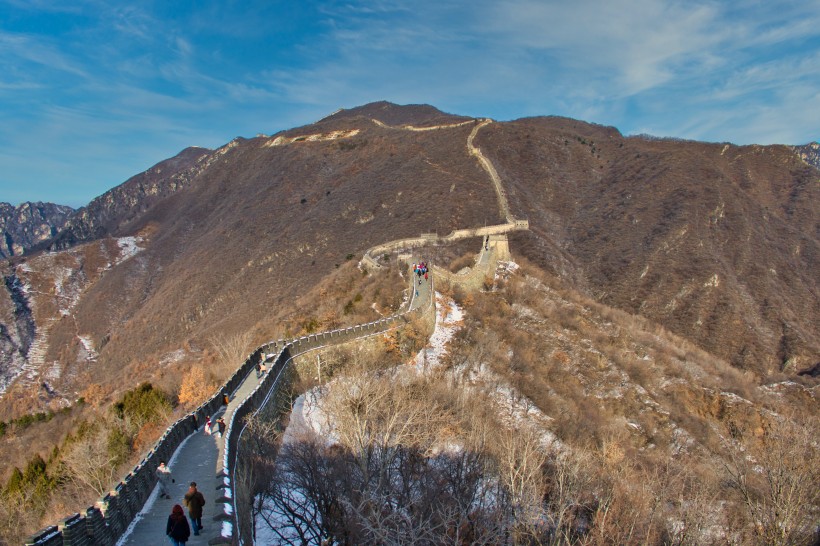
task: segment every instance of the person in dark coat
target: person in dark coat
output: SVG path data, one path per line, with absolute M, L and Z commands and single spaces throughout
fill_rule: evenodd
M 190 528 L 187 520 L 184 514 L 183 509 L 178 503 L 172 508 L 172 512 L 169 516 L 166 526 L 166 533 L 172 546 L 184 546 L 190 536 Z
M 218 431 L 219 429 L 220 436 L 224 437 L 224 435 L 226 428 L 226 424 L 224 420 L 220 417 L 217 421 Z
M 190 487 L 184 498 L 184 502 L 187 507 L 193 530 L 193 535 L 200 535 L 199 531 L 203 528 L 201 519 L 202 517 L 203 507 L 206 502 L 202 493 L 198 491 L 196 482 L 191 482 Z

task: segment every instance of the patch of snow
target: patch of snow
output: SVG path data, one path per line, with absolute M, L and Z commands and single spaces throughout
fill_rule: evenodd
M 685 429 L 675 426 L 672 433 L 674 452 L 679 453 L 684 452 L 696 444 L 694 439 Z
M 376 301 L 371 304 L 371 309 L 376 312 L 379 316 L 384 317 L 385 315 L 379 311 Z
M 86 336 L 79 335 L 77 336 L 81 343 L 83 347 L 78 357 L 80 360 L 91 361 L 96 361 L 98 354 L 95 349 L 93 342 L 90 337 Z
M 437 309 L 434 329 L 427 346 L 418 353 L 415 359 L 415 366 L 419 371 L 424 372 L 439 366 L 443 358 L 447 353 L 447 346 L 455 334 L 463 325 L 464 313 L 454 300 L 447 298 L 440 293 L 435 292 Z
M 532 403 L 530 399 L 511 386 L 500 383 L 502 379 L 491 372 L 485 371 L 484 373 L 489 376 L 495 376 L 495 381 L 488 383 L 497 385 L 488 392 L 489 396 L 498 407 L 498 412 L 502 420 L 513 428 L 518 429 L 524 424 L 534 426 L 540 435 L 540 443 L 544 449 L 561 447 L 560 441 L 547 427 L 553 420 Z
M 739 404 L 754 405 L 750 401 L 732 392 L 723 391 L 719 394 L 728 401 Z
M 53 361 L 49 367 L 46 370 L 43 375 L 47 380 L 55 381 L 61 377 L 62 373 L 62 368 L 59 361 Z
M 511 275 L 515 273 L 520 267 L 518 264 L 512 261 L 498 261 L 494 277 L 496 280 L 500 278 L 507 278 Z
M 166 353 L 159 362 L 160 366 L 167 366 L 174 363 L 178 362 L 184 358 L 187 354 L 184 349 L 179 349 L 170 353 Z
M 283 444 L 292 443 L 307 436 L 312 436 L 318 439 L 324 439 L 328 446 L 335 444 L 337 440 L 333 434 L 333 427 L 328 417 L 321 409 L 321 401 L 326 388 L 332 388 L 333 381 L 325 386 L 314 387 L 298 397 L 294 403 L 292 408 L 290 420 L 283 436 Z
M 515 302 L 512 306 L 513 311 L 516 313 L 519 318 L 525 318 L 535 320 L 541 322 L 541 317 L 532 308 Z
M 115 263 L 116 266 L 137 254 L 145 248 L 138 245 L 144 241 L 141 237 L 128 236 L 130 237 L 122 237 L 117 239 L 117 243 L 120 249 L 120 254 Z

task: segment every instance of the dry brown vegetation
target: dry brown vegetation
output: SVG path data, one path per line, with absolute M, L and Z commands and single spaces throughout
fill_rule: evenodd
M 513 236 L 514 249 L 538 265 L 503 282 L 484 282 L 485 294 L 453 293 L 470 317 L 454 344 L 452 369 L 479 363 L 494 374 L 495 386 L 512 384 L 522 405 L 543 410 L 559 440 L 588 454 L 601 484 L 584 490 L 591 504 L 558 510 L 570 533 L 594 520 L 599 540 L 634 542 L 715 542 L 714 520 L 686 507 L 719 505 L 728 498 L 724 487 L 698 489 L 696 483 L 721 484 L 713 459 L 722 460 L 726 430 L 750 440 L 764 438 L 774 416 L 793 409 L 816 414 L 816 376 L 796 374 L 816 366 L 818 353 L 817 247 L 817 173 L 784 147 L 744 147 L 625 138 L 616 130 L 560 118 L 534 118 L 485 126 L 475 140 L 502 177 L 513 215 L 530 220 L 531 231 Z M 471 126 L 421 133 L 376 126 L 373 117 L 394 125 L 461 121 L 429 108 L 378 104 L 340 113 L 311 126 L 285 132 L 291 137 L 335 130 L 360 129 L 355 139 L 271 147 L 267 138 L 238 139 L 231 147 L 208 155 L 189 187 L 147 200 L 126 191 L 101 232 L 87 231 L 95 241 L 67 252 L 26 258 L 32 272 L 16 271 L 32 285 L 31 306 L 40 329 L 52 318 L 44 365 L 35 381 L 19 381 L 0 402 L 0 415 L 9 420 L 37 409 L 55 409 L 86 392 L 89 405 L 5 438 L 1 457 L 22 465 L 28 452 L 49 456 L 50 447 L 81 420 L 105 411 L 123 391 L 123 376 L 176 393 L 184 376 L 197 366 L 218 382 L 227 372 L 210 340 L 249 333 L 252 344 L 373 319 L 395 308 L 402 298 L 356 268 L 355 260 L 367 247 L 387 240 L 495 223 L 496 197 L 484 171 L 464 148 Z M 102 235 L 144 235 L 144 251 L 107 271 L 117 243 Z M 67 316 L 59 313 L 56 286 L 77 287 L 82 294 Z M 5 292 L 0 305 L 0 319 L 10 333 L 17 326 L 16 305 Z M 661 507 L 646 500 L 649 491 L 674 489 L 684 491 L 686 496 Z M 687 522 L 683 538 L 668 538 L 668 504 L 679 506 L 674 519 Z M 430 249 L 433 260 L 456 267 L 464 251 Z M 726 528 L 748 529 L 748 511 L 740 511 Z M 417 343 L 412 336 L 392 341 L 398 355 Z M 2 350 L 15 355 L 26 348 L 8 335 Z M 692 463 L 663 466 L 672 454 Z M 91 343 L 96 358 L 89 358 L 79 335 Z M 153 432 L 143 429 L 138 443 L 148 445 Z M 392 266 L 384 276 L 398 282 L 398 271 Z M 628 461 L 609 469 L 605 461 Z
M 121 384 L 91 383 L 82 391 L 84 403 L 73 411 L 59 413 L 49 422 L 36 422 L 25 429 L 9 427 L 3 440 L 5 456 L 10 460 L 24 460 L 39 451 L 49 465 L 49 473 L 56 481 L 36 504 L 29 489 L 1 494 L 0 515 L 5 515 L 9 523 L 0 532 L 0 540 L 18 541 L 48 522 L 53 522 L 92 503 L 99 496 L 161 436 L 168 424 L 209 397 L 258 344 L 271 339 L 306 333 L 305 324 L 315 320 L 315 329 L 347 326 L 372 320 L 398 310 L 406 284 L 399 274 L 397 265 L 393 263 L 372 274 L 357 268 L 355 262 L 348 260 L 301 299 L 295 309 L 278 311 L 285 319 L 277 332 L 265 338 L 247 333 L 214 335 L 209 339 L 207 348 L 197 350 L 189 343 L 183 349 L 184 358 L 162 365 L 156 361 L 143 363 L 144 373 L 156 386 L 169 393 L 177 393 L 175 410 L 150 421 L 129 419 L 125 421 L 110 416 L 111 405 L 123 392 Z M 404 351 L 416 348 L 422 341 L 420 331 L 400 341 Z M 113 436 L 119 439 L 121 449 L 111 451 Z M 56 445 L 61 450 L 56 458 L 49 458 Z M 8 480 L 12 467 L 8 466 L 3 480 Z M 90 428 L 84 423 L 97 421 L 98 426 Z M 332 321 L 325 317 L 336 316 Z
M 453 381 L 446 369 L 424 376 L 394 364 L 382 345 L 370 343 L 368 350 L 336 349 L 320 357 L 327 365 L 317 404 L 330 423 L 329 440 L 307 433 L 279 446 L 279 433 L 255 439 L 269 442 L 267 466 L 255 483 L 254 512 L 258 528 L 268 526 L 283 544 L 328 540 L 348 544 L 414 543 L 431 544 L 812 544 L 819 500 L 816 491 L 819 448 L 810 436 L 818 423 L 779 419 L 778 428 L 758 439 L 753 428 L 741 433 L 736 420 L 709 421 L 720 441 L 714 447 L 673 446 L 639 440 L 612 407 L 603 407 L 591 419 L 582 419 L 552 442 L 548 433 L 561 431 L 561 419 L 544 429 L 538 421 L 506 419 L 492 394 L 500 383 Z M 472 345 L 474 352 L 453 351 L 451 364 L 478 367 L 510 353 L 491 348 L 508 340 L 497 336 L 492 343 Z M 592 391 L 571 400 L 574 406 L 566 406 L 571 388 L 583 389 L 583 380 L 554 394 L 557 412 L 578 411 L 583 399 L 597 398 Z M 569 367 L 576 362 L 573 352 L 557 353 L 556 362 Z M 474 314 L 485 298 L 499 298 L 501 294 L 477 294 L 468 315 Z M 649 413 L 634 401 L 626 403 L 619 411 Z M 516 381 L 509 369 L 497 371 L 502 384 Z M 567 377 L 557 375 L 549 383 L 565 381 Z M 491 328 L 482 331 L 492 338 Z
M 569 466 L 583 464 L 583 489 L 594 509 L 588 516 L 594 524 L 586 538 L 566 540 L 587 543 L 711 544 L 716 543 L 807 544 L 814 541 L 820 500 L 816 494 L 818 445 L 808 438 L 817 433 L 816 381 L 767 385 L 645 319 L 606 307 L 572 290 L 555 277 L 525 263 L 520 272 L 502 283 L 494 293 L 467 294 L 455 289 L 451 293 L 467 310 L 466 326 L 451 344 L 450 367 L 457 370 L 467 365 L 489 369 L 503 384 L 513 386 L 526 400 L 517 402 L 520 409 L 533 405 L 547 414 L 550 429 L 577 460 Z M 727 480 L 727 467 L 745 461 L 744 472 L 757 467 L 755 479 L 747 475 Z M 499 380 L 484 379 L 478 385 L 493 391 Z M 743 498 L 742 482 L 754 490 Z M 788 447 L 796 452 L 780 452 Z

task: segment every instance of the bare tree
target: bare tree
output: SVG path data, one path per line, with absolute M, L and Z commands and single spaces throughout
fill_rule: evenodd
M 108 431 L 106 427 L 98 425 L 85 435 L 72 443 L 66 450 L 62 458 L 62 462 L 66 470 L 65 474 L 71 482 L 75 483 L 78 487 L 91 489 L 98 496 L 102 496 L 108 492 L 116 476 L 117 455 L 110 452 L 108 444 Z
M 4 491 L 0 496 L 0 544 L 20 544 L 28 533 L 32 532 L 39 525 L 40 511 L 32 509 L 34 493 L 32 488 L 21 488 L 14 491 Z
M 340 458 L 341 451 L 329 452 L 326 446 L 308 437 L 283 445 L 279 453 L 276 466 L 268 485 L 259 495 L 258 518 L 285 544 L 317 544 L 330 537 L 342 538 L 349 535 L 345 511 L 341 508 L 340 497 L 349 468 Z
M 815 544 L 817 539 L 817 523 L 820 516 L 820 447 L 817 442 L 818 420 L 815 416 L 802 420 L 782 418 L 773 420 L 759 440 L 752 437 L 740 438 L 738 442 L 730 445 L 725 470 L 732 488 L 745 510 L 750 529 L 749 535 L 759 544 L 772 545 L 786 545 Z
M 217 371 L 222 372 L 221 375 L 229 375 L 245 361 L 252 348 L 252 337 L 250 331 L 232 335 L 219 335 L 211 337 L 210 342 L 218 356 L 218 362 Z
M 365 484 L 373 482 L 377 490 L 384 487 L 389 476 L 389 471 L 401 447 L 418 449 L 422 451 L 429 449 L 447 419 L 445 413 L 434 401 L 427 398 L 423 383 L 404 378 L 396 371 L 389 371 L 378 374 L 360 374 L 339 379 L 321 399 L 322 410 L 332 417 L 333 433 L 341 445 L 354 454 Z
M 400 373 L 362 373 L 349 377 L 339 378 L 325 388 L 319 404 L 332 425 L 331 434 L 336 443 L 329 445 L 326 440 L 309 436 L 284 444 L 279 452 L 275 472 L 260 510 L 260 521 L 266 522 L 281 543 L 316 543 L 323 540 L 352 544 L 503 544 L 509 521 L 501 508 L 499 480 L 488 479 L 488 473 L 496 472 L 497 466 L 484 448 L 491 426 L 479 419 L 477 412 L 465 414 L 466 421 L 445 410 L 434 394 L 435 390 L 425 379 Z M 462 446 L 455 450 L 439 451 L 444 430 L 465 430 L 460 440 L 450 438 Z M 468 401 L 456 398 L 450 401 L 453 408 L 471 408 Z
M 514 522 L 514 542 L 523 542 L 538 535 L 538 529 L 545 520 L 545 514 L 543 502 L 546 483 L 544 471 L 547 458 L 547 452 L 537 432 L 528 426 L 522 426 L 518 430 L 508 429 L 500 432 L 496 446 L 495 457 L 497 461 L 499 479 L 505 493 L 510 516 Z

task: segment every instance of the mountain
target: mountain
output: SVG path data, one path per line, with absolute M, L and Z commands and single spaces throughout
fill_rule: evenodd
M 58 250 L 65 249 L 80 243 L 102 238 L 119 232 L 127 228 L 128 223 L 152 207 L 155 203 L 188 186 L 197 173 L 197 164 L 211 152 L 205 148 L 191 147 L 182 151 L 174 157 L 163 161 L 91 201 L 88 205 L 73 212 L 67 219 L 64 226 L 48 241 L 48 250 Z
M 571 493 L 567 511 L 596 506 L 635 517 L 610 523 L 612 529 L 632 529 L 638 520 L 665 529 L 694 514 L 702 542 L 744 542 L 727 532 L 743 503 L 728 504 L 727 469 L 751 459 L 745 446 L 802 445 L 788 435 L 771 445 L 790 415 L 807 419 L 803 432 L 816 431 L 820 308 L 818 299 L 820 171 L 812 161 L 814 147 L 744 146 L 622 135 L 617 129 L 554 116 L 496 122 L 448 114 L 428 105 L 401 106 L 383 102 L 338 111 L 317 122 L 271 135 L 236 139 L 215 150 L 190 148 L 134 177 L 67 216 L 65 226 L 50 239 L 4 262 L 0 309 L 0 414 L 4 479 L 34 454 L 50 460 L 69 432 L 89 431 L 128 390 L 145 381 L 174 396 L 188 371 L 201 371 L 216 382 L 233 370 L 219 365 L 220 348 L 240 338 L 248 345 L 371 320 L 398 306 L 404 281 L 393 268 L 379 276 L 356 264 L 366 249 L 386 241 L 526 219 L 530 229 L 511 235 L 510 248 L 520 268 L 510 264 L 479 293 L 441 287 L 444 300 L 464 310 L 443 363 L 464 376 L 449 386 L 465 397 L 480 389 L 486 403 L 460 402 L 474 412 L 493 414 L 501 424 L 530 420 L 586 462 L 575 474 L 579 494 Z M 481 241 L 471 240 L 447 248 L 423 248 L 427 260 L 454 270 L 470 264 Z M 164 424 L 153 424 L 128 437 L 109 436 L 138 455 L 160 435 Z M 451 434 L 470 421 L 452 421 L 450 398 L 443 424 Z M 815 471 L 815 460 L 799 454 L 780 457 Z M 617 495 L 585 494 L 606 483 Z M 430 392 L 451 382 L 431 375 Z M 78 493 L 68 514 L 90 502 Z M 41 509 L 24 528 L 42 528 Z M 572 458 L 556 457 L 555 476 Z M 571 518 L 586 528 L 585 511 Z M 596 522 L 605 539 L 618 541 Z
M 469 121 L 473 118 L 445 113 L 432 106 L 420 104 L 399 106 L 386 101 L 380 101 L 349 109 L 341 109 L 327 117 L 322 119 L 319 123 L 349 119 L 363 118 L 377 121 L 390 126 L 406 126 L 431 127 L 439 125 Z
M 8 381 L 8 394 L 0 402 L 1 415 L 17 415 L 26 404 L 65 404 L 93 384 L 112 392 L 121 387 L 122 377 L 174 384 L 179 368 L 206 358 L 213 337 L 248 331 L 260 342 L 280 333 L 297 334 L 300 324 L 324 324 L 315 308 L 299 306 L 319 281 L 372 245 L 399 238 L 503 222 L 505 214 L 487 172 L 466 147 L 469 136 L 496 168 L 513 217 L 529 219 L 531 229 L 512 238 L 512 251 L 568 282 L 574 289 L 601 303 L 645 317 L 762 380 L 781 373 L 791 377 L 817 363 L 820 352 L 818 289 L 818 171 L 787 146 L 743 146 L 622 136 L 616 129 L 564 118 L 544 117 L 492 123 L 448 114 L 427 105 L 400 106 L 383 102 L 339 111 L 313 124 L 251 139 L 238 138 L 214 151 L 193 147 L 114 188 L 71 216 L 64 229 L 45 245 L 51 251 L 8 266 L 0 312 L 6 340 L 2 366 Z
M 514 214 L 529 218 L 532 230 L 518 239 L 526 255 L 546 267 L 573 279 L 599 302 L 647 317 L 739 367 L 763 376 L 787 370 L 796 371 L 815 364 L 820 350 L 817 327 L 820 311 L 817 288 L 820 185 L 818 170 L 806 164 L 788 146 L 739 146 L 661 139 L 625 138 L 615 129 L 559 118 L 534 118 L 490 125 L 477 137 L 477 145 L 485 149 L 505 184 Z
M 794 147 L 795 152 L 799 155 L 802 160 L 808 164 L 813 166 L 816 168 L 820 168 L 820 143 L 816 142 L 811 143 L 806 145 Z
M 5 258 L 22 255 L 30 249 L 41 243 L 54 237 L 63 227 L 67 218 L 75 211 L 71 207 L 49 203 L 36 202 L 38 203 L 25 202 L 15 207 L 8 203 L 0 203 L 0 232 L 2 236 L 0 243 L 0 258 Z

